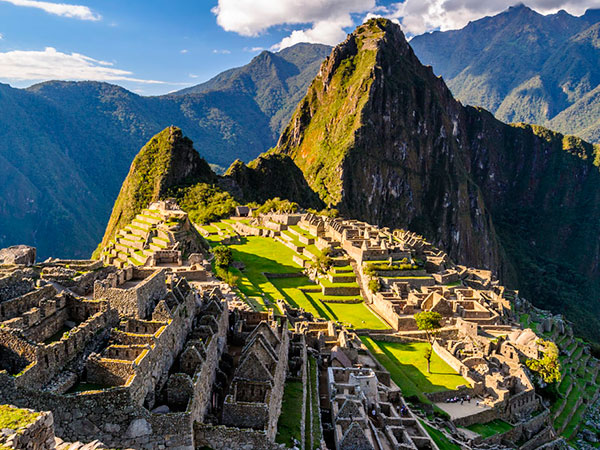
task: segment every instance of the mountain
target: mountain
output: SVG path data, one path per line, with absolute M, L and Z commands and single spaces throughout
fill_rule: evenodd
M 299 44 L 277 53 L 262 52 L 246 66 L 230 70 L 194 88 L 161 97 L 142 97 L 112 84 L 92 82 L 46 82 L 24 89 L 14 89 L 7 85 L 0 85 L 0 174 L 5 181 L 0 184 L 0 247 L 21 243 L 36 245 L 39 256 L 88 257 L 98 242 L 120 185 L 136 152 L 154 135 L 174 123 L 183 128 L 209 162 L 225 168 L 238 158 L 248 161 L 275 145 L 278 136 L 330 48 L 313 44 Z
M 193 147 L 192 141 L 188 138 L 183 136 L 181 129 L 171 126 L 154 136 L 140 151 L 135 157 L 115 203 L 100 247 L 105 247 L 110 240 L 114 238 L 115 233 L 129 223 L 151 203 L 169 196 L 175 188 L 193 185 L 199 183 L 215 183 L 217 178 L 208 164 Z
M 562 11 L 544 16 L 521 4 L 492 17 L 486 17 L 470 23 L 462 29 L 443 32 L 434 32 L 414 37 L 410 43 L 419 59 L 444 78 L 457 99 L 464 103 L 483 107 L 494 113 L 498 119 L 509 122 L 521 121 L 543 125 L 596 142 L 600 142 L 600 118 L 598 100 L 598 90 L 600 83 L 600 10 L 589 10 L 579 18 Z
M 444 81 L 418 60 L 398 26 L 387 20 L 376 19 L 360 26 L 327 57 L 272 153 L 290 157 L 301 171 L 307 183 L 323 202 L 340 210 L 343 215 L 383 226 L 412 229 L 448 251 L 453 259 L 492 269 L 501 279 L 538 305 L 568 314 L 581 333 L 599 340 L 600 247 L 598 237 L 600 230 L 600 147 L 534 125 L 502 123 L 485 110 L 463 105 L 454 99 Z M 252 194 L 253 188 L 242 184 L 241 189 Z
M 297 104 L 306 93 L 306 89 L 316 74 L 322 61 L 331 51 L 331 47 L 320 44 L 300 43 L 276 53 L 264 51 L 254 58 L 250 64 L 238 69 L 232 69 L 222 73 L 205 83 L 179 91 L 173 95 L 199 94 L 214 91 L 226 91 L 237 97 L 244 95 L 252 99 L 263 113 L 269 118 L 269 128 L 275 141 L 283 128 L 287 123 Z

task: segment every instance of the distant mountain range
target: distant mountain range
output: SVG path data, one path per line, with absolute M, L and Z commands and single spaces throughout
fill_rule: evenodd
M 518 5 L 492 17 L 486 17 L 470 23 L 464 29 L 426 34 L 414 38 L 409 42 L 422 63 L 433 67 L 435 73 L 442 76 L 457 99 L 464 103 L 484 107 L 504 121 L 534 123 L 550 127 L 564 133 L 571 133 L 593 142 L 600 142 L 600 9 L 589 10 L 578 18 L 563 11 L 544 16 L 523 5 Z
M 243 67 L 229 70 L 202 84 L 173 94 L 157 97 L 141 97 L 120 87 L 104 83 L 51 81 L 20 90 L 0 83 L 0 247 L 20 243 L 36 245 L 40 256 L 88 257 L 98 243 L 120 186 L 137 151 L 152 136 L 169 125 L 176 124 L 182 128 L 209 162 L 224 169 L 237 158 L 248 161 L 275 144 L 278 136 L 331 48 L 323 45 L 299 44 L 276 53 L 264 51 Z

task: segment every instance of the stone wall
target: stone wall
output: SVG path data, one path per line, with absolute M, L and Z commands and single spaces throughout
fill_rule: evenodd
M 117 309 L 122 316 L 144 319 L 148 318 L 157 301 L 165 297 L 167 293 L 165 284 L 166 278 L 166 271 L 163 269 L 143 269 L 133 268 L 131 274 L 124 270 L 111 275 L 105 281 L 97 281 L 94 285 L 94 299 L 104 299 L 109 301 L 112 308 Z M 127 280 L 144 279 L 139 284 L 127 289 L 121 287 Z
M 0 277 L 0 302 L 21 296 L 30 291 L 34 288 L 33 281 L 24 277 L 23 271 L 19 270 L 15 270 L 15 271 L 7 275 Z
M 0 303 L 0 322 L 8 320 L 19 316 L 31 309 L 38 306 L 42 299 L 53 297 L 57 292 L 53 286 L 48 284 L 41 287 L 21 296 Z
M 460 427 L 467 427 L 473 424 L 480 423 L 487 423 L 499 418 L 500 418 L 500 414 L 497 408 L 489 409 L 472 415 L 459 418 L 451 420 L 455 426 Z
M 265 432 L 253 430 L 232 428 L 221 426 L 206 425 L 201 423 L 194 423 L 194 440 L 196 449 L 207 447 L 217 450 L 229 450 L 233 449 L 254 450 L 278 450 L 285 449 L 285 446 L 271 442 Z M 243 443 L 242 447 L 239 443 Z
M 35 420 L 27 425 L 18 429 L 14 433 L 4 437 L 0 434 L 0 448 L 4 448 L 3 446 L 16 450 L 50 450 L 55 448 L 55 438 L 53 424 L 53 417 L 51 412 L 40 412 Z
M 227 305 L 223 303 L 223 312 L 218 319 L 218 331 L 214 333 L 210 341 L 206 347 L 206 357 L 200 369 L 193 378 L 194 388 L 194 394 L 190 403 L 187 408 L 187 412 L 191 414 L 192 420 L 202 422 L 207 411 L 210 405 L 212 389 L 216 376 L 218 364 L 225 346 L 227 332 L 229 324 L 229 317 Z

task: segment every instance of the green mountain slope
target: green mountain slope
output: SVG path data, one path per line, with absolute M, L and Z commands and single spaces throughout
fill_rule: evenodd
M 191 140 L 183 136 L 181 129 L 174 127 L 170 127 L 155 135 L 137 154 L 132 163 L 113 208 L 100 248 L 105 247 L 114 236 L 117 231 L 127 225 L 151 203 L 169 196 L 175 188 L 189 186 L 199 183 L 215 183 L 217 178 L 206 161 L 202 159 L 194 148 Z
M 347 216 L 394 228 L 405 227 L 421 233 L 447 251 L 457 260 L 492 269 L 506 284 L 520 289 L 525 296 L 537 304 L 566 314 L 575 321 L 579 331 L 596 340 L 600 339 L 599 305 L 597 299 L 600 293 L 600 248 L 597 237 L 600 232 L 600 147 L 537 126 L 504 124 L 482 109 L 463 106 L 455 100 L 442 79 L 420 63 L 397 25 L 379 18 L 362 25 L 327 58 L 272 153 L 289 156 L 301 170 L 307 183 L 320 198 Z
M 158 97 L 142 97 L 117 86 L 94 82 L 47 82 L 22 90 L 0 84 L 0 171 L 5 182 L 0 184 L 0 247 L 21 243 L 36 245 L 40 259 L 50 256 L 87 257 L 98 243 L 120 186 L 136 153 L 153 135 L 174 123 L 183 128 L 209 162 L 225 168 L 238 158 L 248 161 L 275 144 L 283 124 L 289 119 L 297 102 L 304 94 L 319 65 L 330 49 L 322 45 L 300 44 L 277 53 L 263 52 L 244 67 L 233 69 L 191 90 Z
M 590 116 L 590 109 L 575 106 L 600 84 L 599 10 L 588 10 L 583 16 L 575 17 L 563 11 L 545 17 L 522 4 L 493 17 L 487 17 L 470 23 L 461 30 L 425 34 L 411 39 L 411 45 L 419 58 L 424 64 L 433 66 L 435 72 L 444 77 L 455 97 L 464 103 L 481 106 L 493 112 L 499 119 L 509 122 L 525 121 L 553 127 L 559 131 L 576 134 L 587 139 L 596 140 L 598 133 L 597 116 Z M 560 113 L 574 106 L 567 118 Z

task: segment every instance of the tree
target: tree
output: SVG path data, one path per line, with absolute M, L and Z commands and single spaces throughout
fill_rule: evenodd
M 424 357 L 427 361 L 427 367 L 428 373 L 431 373 L 430 369 L 430 365 L 433 349 L 432 333 L 437 329 L 441 328 L 441 323 L 442 317 L 439 313 L 431 311 L 424 311 L 414 315 L 414 316 L 418 329 L 426 332 L 426 334 L 430 347 L 426 352 Z
M 224 271 L 222 274 L 222 278 L 225 283 L 232 287 L 236 287 L 239 280 L 239 277 L 228 271 Z
M 330 249 L 326 248 L 322 253 L 317 256 L 314 260 L 309 263 L 319 274 L 326 274 L 330 269 L 333 262 L 330 256 Z
M 558 356 L 558 348 L 554 342 L 545 340 L 539 340 L 538 344 L 543 347 L 542 357 L 537 359 L 528 359 L 526 362 L 527 367 L 534 372 L 536 372 L 545 383 L 550 384 L 558 382 L 561 380 L 560 363 Z
M 213 253 L 215 256 L 215 265 L 218 267 L 225 268 L 229 267 L 233 260 L 232 254 L 232 250 L 228 247 L 223 245 L 219 245 L 213 249 Z
M 378 278 L 373 278 L 369 280 L 369 285 L 368 283 L 369 289 L 372 293 L 376 293 L 380 291 L 381 290 L 381 286 L 380 282 Z

